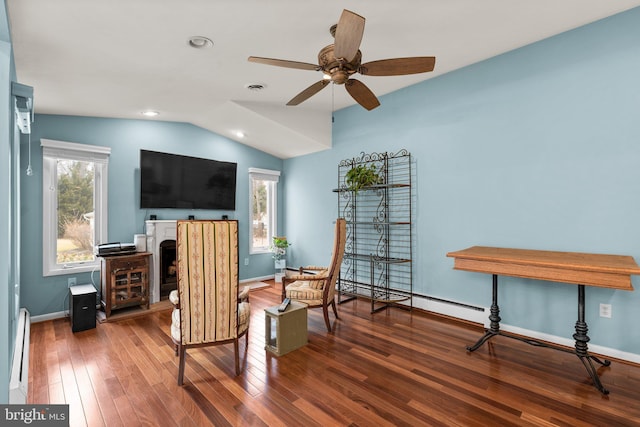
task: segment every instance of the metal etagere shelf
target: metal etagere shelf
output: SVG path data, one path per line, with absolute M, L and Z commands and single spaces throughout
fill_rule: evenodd
M 343 303 L 359 296 L 370 299 L 372 313 L 400 303 L 405 307 L 412 308 L 412 187 L 411 154 L 404 149 L 396 153 L 363 153 L 358 157 L 341 161 L 338 166 L 338 187 L 334 190 L 338 195 L 338 213 L 347 220 L 347 231 L 345 251 L 338 281 L 338 302 Z M 380 178 L 380 183 L 362 188 L 356 191 L 349 188 L 347 184 L 347 174 L 351 169 L 361 165 L 369 167 L 373 165 Z

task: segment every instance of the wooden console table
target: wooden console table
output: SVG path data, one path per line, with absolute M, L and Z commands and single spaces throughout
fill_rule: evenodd
M 448 253 L 447 256 L 454 258 L 454 269 L 475 272 L 493 274 L 492 304 L 490 310 L 490 327 L 474 345 L 467 347 L 468 351 L 473 352 L 493 336 L 500 335 L 515 338 L 533 345 L 539 345 L 566 351 L 565 348 L 534 340 L 504 333 L 499 328 L 500 317 L 497 296 L 497 276 L 501 275 L 559 282 L 578 285 L 578 319 L 575 326 L 576 332 L 573 336 L 575 343 L 574 353 L 579 357 L 593 381 L 595 387 L 604 395 L 610 392 L 602 385 L 592 361 L 608 367 L 611 361 L 603 361 L 588 353 L 588 329 L 585 319 L 585 286 L 591 286 L 622 290 L 633 291 L 630 275 L 640 275 L 640 268 L 632 256 L 606 255 L 502 248 L 475 246 L 464 250 Z

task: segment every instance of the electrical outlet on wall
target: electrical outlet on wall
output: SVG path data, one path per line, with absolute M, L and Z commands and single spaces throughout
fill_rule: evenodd
M 245 258 L 244 261 L 244 265 L 247 266 L 249 265 L 249 258 Z
M 601 303 L 599 306 L 599 311 L 600 317 L 607 318 L 611 318 L 612 316 L 612 305 L 610 304 L 605 304 Z
M 76 278 L 74 277 L 70 278 L 68 278 L 68 286 L 69 288 L 76 285 Z

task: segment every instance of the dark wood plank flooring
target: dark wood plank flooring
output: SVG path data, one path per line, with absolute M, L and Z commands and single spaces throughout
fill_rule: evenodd
M 233 345 L 189 350 L 183 387 L 176 386 L 177 364 L 169 336 L 170 310 L 118 322 L 99 324 L 96 329 L 72 334 L 68 318 L 32 324 L 29 403 L 69 403 L 71 426 L 222 426 L 233 425 L 280 426 L 381 426 L 394 425 L 417 426 L 611 426 L 640 425 L 640 366 L 614 361 L 610 368 L 600 368 L 601 379 L 612 394 L 604 397 L 594 388 L 579 359 L 572 354 L 528 345 L 505 337 L 497 337 L 474 353 L 466 353 L 465 346 L 476 341 L 482 331 L 476 326 L 416 311 L 410 312 L 396 308 L 370 315 L 368 301 L 352 301 L 339 306 L 340 319 L 335 324 L 335 333 L 327 334 L 320 310 L 309 310 L 309 345 L 278 358 L 264 351 L 264 308 L 279 304 L 279 291 L 272 287 L 251 292 L 252 312 L 248 352 L 244 353 L 244 339 L 240 346 L 245 368 L 242 376 L 234 376 Z

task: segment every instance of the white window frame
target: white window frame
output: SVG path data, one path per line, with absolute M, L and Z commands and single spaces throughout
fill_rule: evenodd
M 99 260 L 95 257 L 93 261 L 80 262 L 71 264 L 57 264 L 57 256 L 57 163 L 58 159 L 64 159 L 93 162 L 95 166 L 94 191 L 94 241 L 96 245 L 107 242 L 108 206 L 108 165 L 111 148 L 107 147 L 44 139 L 41 140 L 43 164 L 43 276 L 50 276 L 72 274 L 93 271 L 99 264 Z
M 254 168 L 249 168 L 249 245 L 249 254 L 257 254 L 268 253 L 270 244 L 265 247 L 254 247 L 253 242 L 253 201 L 254 181 L 257 180 L 269 181 L 273 184 L 268 187 L 267 204 L 267 208 L 270 220 L 268 225 L 267 236 L 267 242 L 271 242 L 273 236 L 277 236 L 277 207 L 278 201 L 277 192 L 277 188 L 281 172 L 273 170 Z

